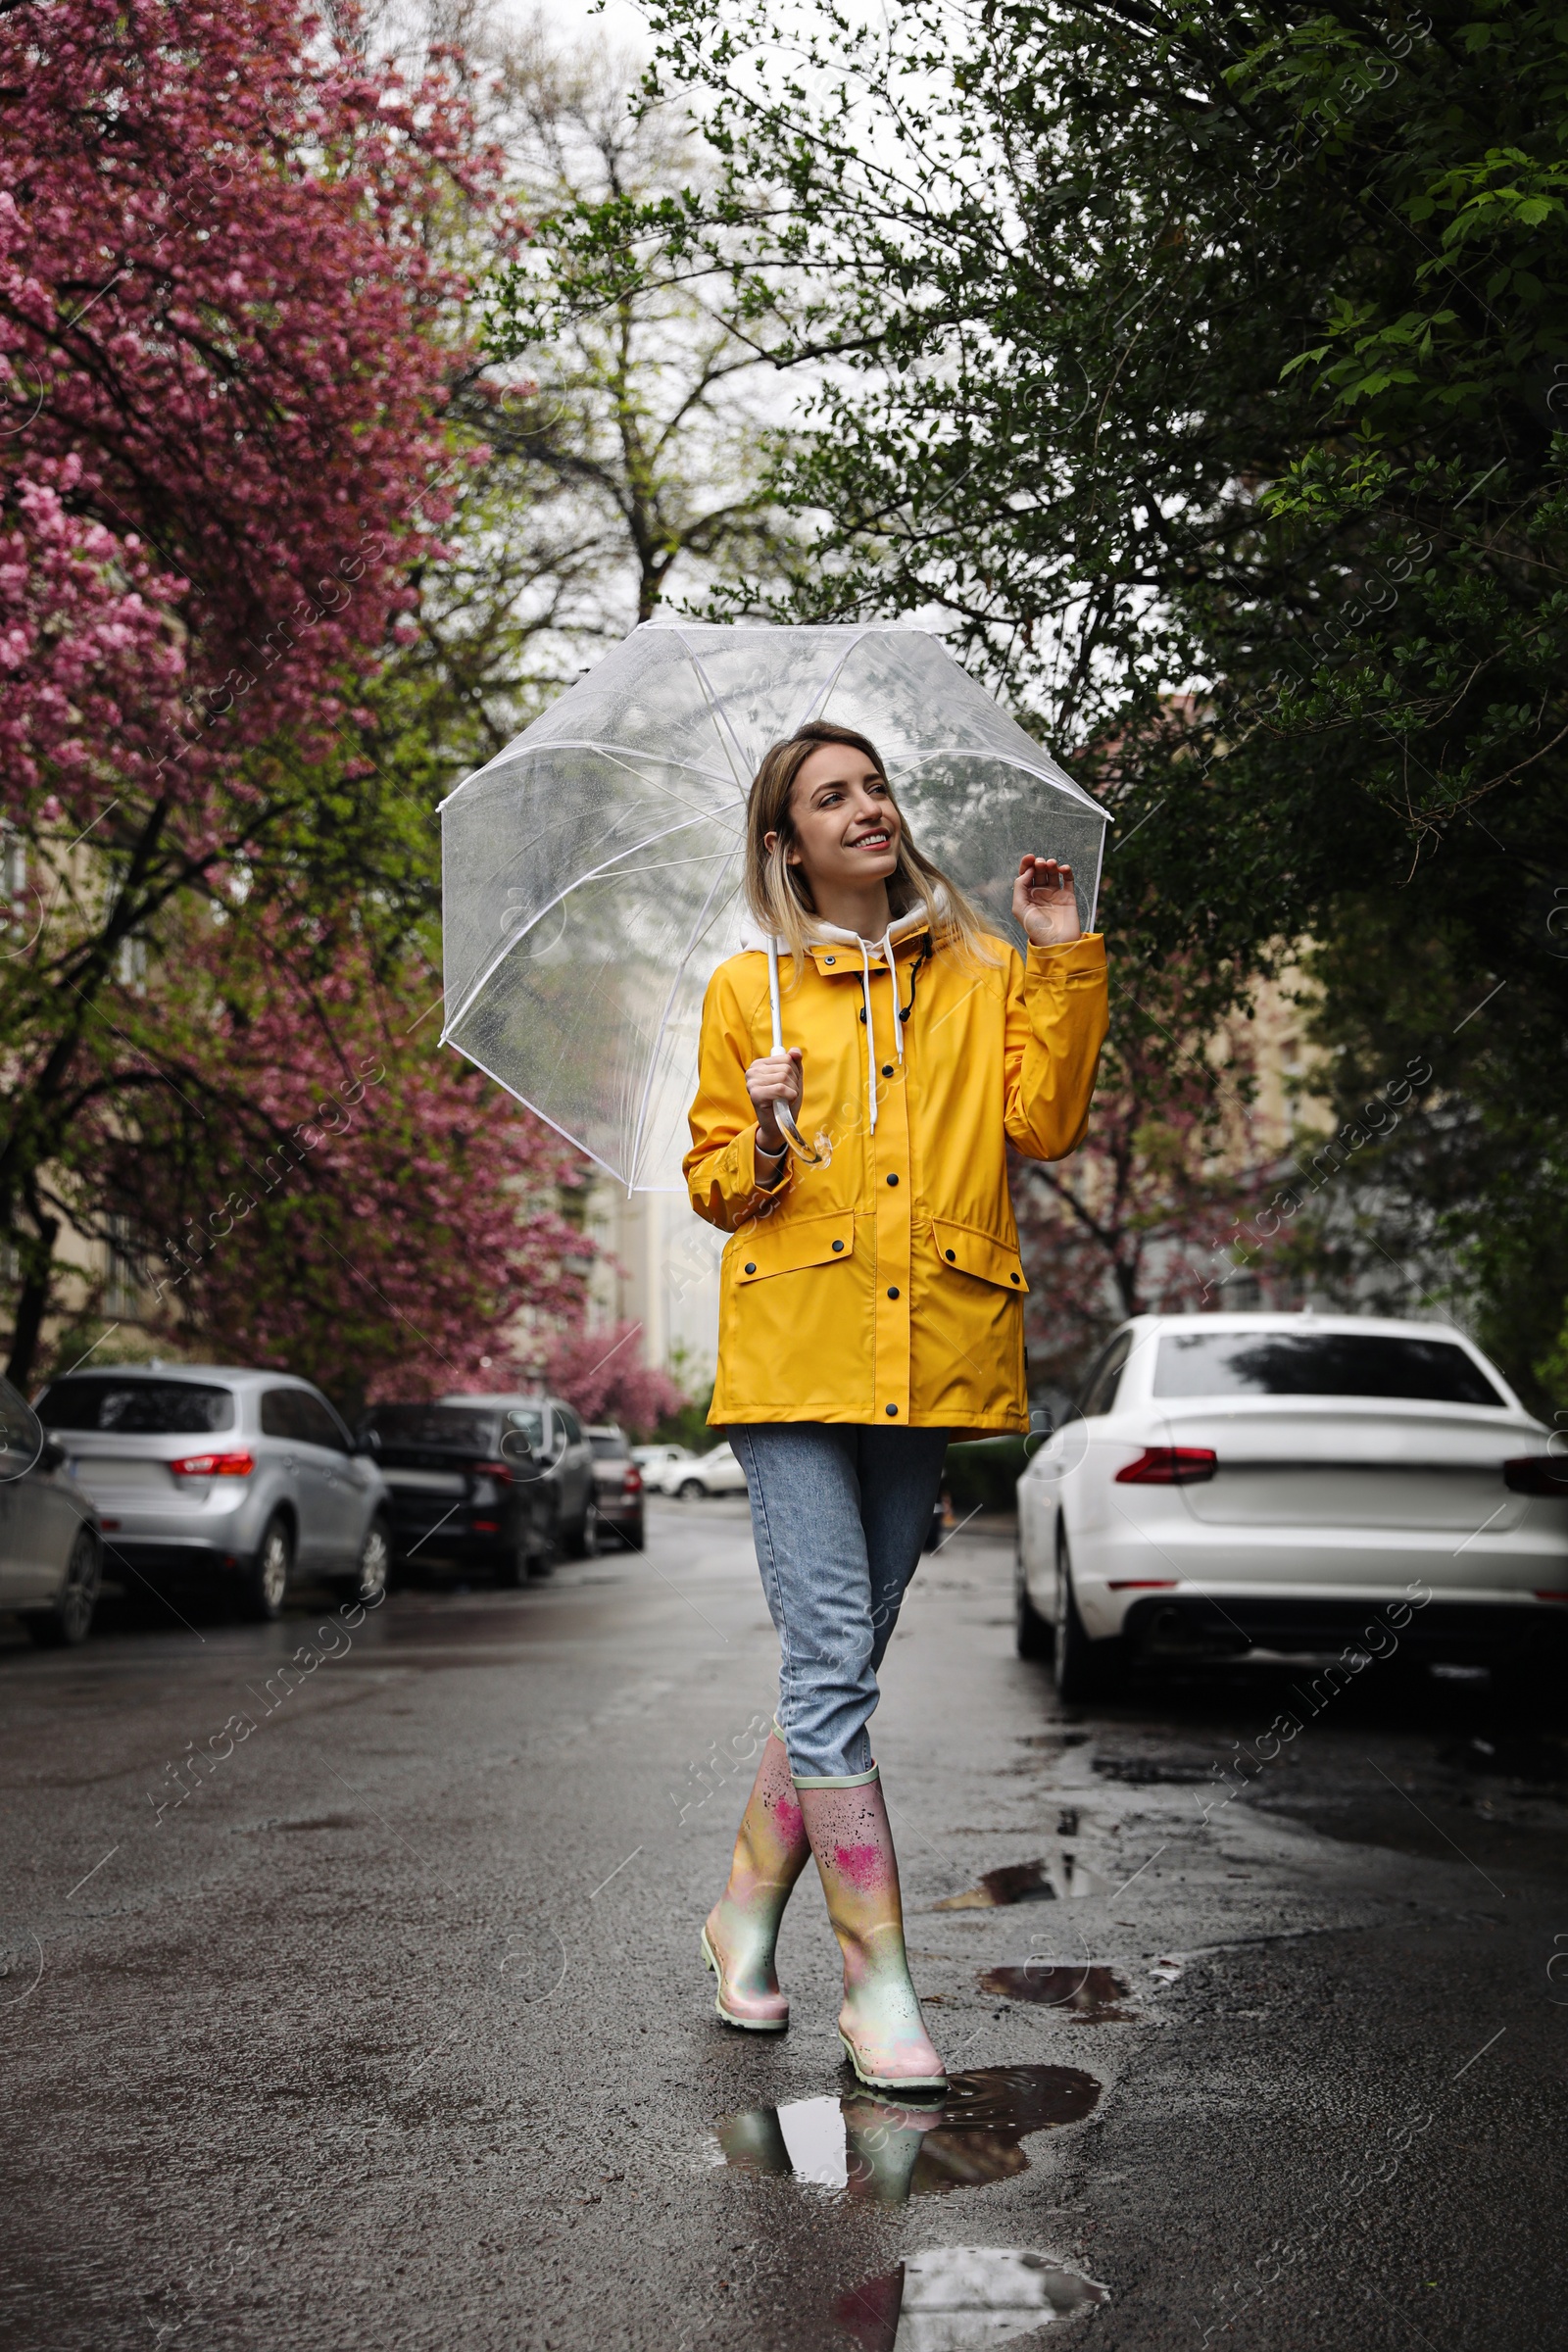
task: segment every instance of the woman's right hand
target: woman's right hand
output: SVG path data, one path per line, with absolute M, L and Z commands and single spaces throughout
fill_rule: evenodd
M 784 1138 L 773 1106 L 782 1103 L 793 1117 L 798 1114 L 804 1092 L 801 1049 L 794 1048 L 783 1054 L 771 1054 L 755 1060 L 746 1070 L 746 1090 L 757 1112 L 758 1134 L 765 1152 L 774 1155 L 784 1149 Z

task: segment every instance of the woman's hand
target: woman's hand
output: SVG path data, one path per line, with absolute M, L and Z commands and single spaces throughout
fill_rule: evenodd
M 795 1048 L 786 1053 L 757 1058 L 746 1071 L 747 1093 L 758 1113 L 757 1123 L 760 1142 L 768 1155 L 776 1155 L 786 1148 L 773 1105 L 783 1103 L 793 1117 L 799 1112 L 804 1091 L 801 1049 Z
M 1082 936 L 1070 865 L 1027 854 L 1020 858 L 1019 874 L 1012 893 L 1012 912 L 1033 945 L 1043 947 L 1071 943 Z

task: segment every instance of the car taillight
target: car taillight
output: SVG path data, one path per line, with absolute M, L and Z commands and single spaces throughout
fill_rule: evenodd
M 1115 1474 L 1115 1483 L 1171 1485 L 1203 1482 L 1213 1478 L 1218 1467 L 1215 1450 L 1200 1447 L 1168 1446 L 1146 1447 L 1139 1457 Z
M 622 1478 L 622 1493 L 627 1495 L 634 1495 L 642 1491 L 643 1481 L 640 1470 L 634 1465 L 627 1469 Z
M 243 1477 L 251 1475 L 255 1468 L 255 1459 L 248 1450 L 200 1454 L 171 1461 L 168 1466 L 172 1475 L 183 1478 Z
M 1502 1466 L 1505 1484 L 1510 1491 L 1530 1495 L 1544 1495 L 1568 1499 L 1568 1459 L 1544 1455 L 1535 1455 L 1506 1460 Z
M 512 1482 L 512 1471 L 507 1463 L 493 1460 L 479 1460 L 468 1463 L 469 1472 L 476 1476 L 488 1476 L 500 1484 L 509 1486 Z

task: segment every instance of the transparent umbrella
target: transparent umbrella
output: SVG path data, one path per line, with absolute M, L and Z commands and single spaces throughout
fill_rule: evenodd
M 926 632 L 900 625 L 786 626 L 650 621 L 639 628 L 442 805 L 446 1028 L 444 1038 L 632 1190 L 680 1190 L 703 996 L 714 967 L 742 945 L 745 797 L 763 751 L 810 718 L 832 718 L 865 733 L 880 749 L 916 842 L 969 892 L 1000 933 L 1019 939 L 1008 906 L 1021 851 L 1071 861 L 1087 929 L 1098 888 L 1105 814 Z

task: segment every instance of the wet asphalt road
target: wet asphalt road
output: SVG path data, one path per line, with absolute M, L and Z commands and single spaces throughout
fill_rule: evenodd
M 913 1972 L 962 2095 L 938 2124 L 850 2102 L 833 2029 L 837 1965 L 813 1875 L 803 1880 L 780 1947 L 797 2022 L 777 2044 L 725 2032 L 697 1960 L 697 1929 L 721 1881 L 774 1658 L 741 1505 L 657 1506 L 650 1554 L 586 1561 L 520 1594 L 407 1590 L 352 1632 L 324 1605 L 265 1630 L 126 1614 L 75 1656 L 36 1654 L 0 1619 L 4 1900 L 0 2025 L 7 2086 L 0 2342 L 33 2352 L 340 2346 L 758 2352 L 829 2345 L 917 2352 L 1080 2338 L 1104 2352 L 1226 2344 L 1250 2352 L 1522 2352 L 1565 2344 L 1563 2085 L 1568 1984 L 1565 1719 L 1532 1721 L 1472 1683 L 1402 1685 L 1374 1667 L 1227 1802 L 1215 1765 L 1267 1729 L 1290 1677 L 1236 1669 L 1098 1711 L 1058 1709 L 1045 1672 L 1011 1653 L 1008 1539 L 964 1532 L 923 1566 L 890 1657 L 876 1738 L 903 1859 Z M 977 2276 L 1031 2280 L 1072 2318 L 935 2313 L 957 2247 L 991 2250 Z M 1027 1901 L 935 1908 L 1007 1870 Z

